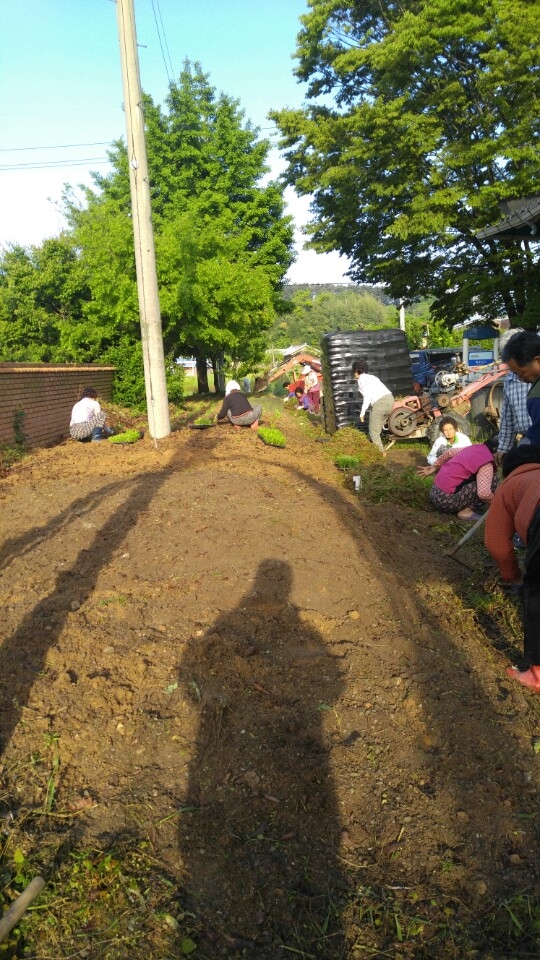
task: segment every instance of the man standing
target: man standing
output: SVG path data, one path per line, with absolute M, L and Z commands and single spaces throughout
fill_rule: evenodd
M 540 447 L 540 336 L 532 331 L 524 331 L 513 336 L 502 350 L 502 358 L 508 365 L 511 371 L 517 375 L 521 381 L 531 385 L 526 401 L 527 411 L 531 421 L 526 433 L 527 442 Z
M 359 421 L 364 422 L 365 412 L 370 408 L 369 423 L 369 435 L 371 440 L 385 456 L 385 450 L 381 439 L 381 435 L 385 420 L 389 415 L 394 405 L 394 398 L 392 394 L 379 378 L 368 373 L 368 364 L 366 360 L 360 359 L 354 359 L 352 369 L 353 375 L 357 382 L 359 392 L 362 394 L 362 404 Z
M 527 397 L 529 390 L 529 384 L 521 380 L 517 374 L 511 371 L 505 377 L 503 387 L 503 399 L 500 416 L 499 439 L 496 457 L 497 465 L 501 464 L 503 456 L 512 449 L 518 436 L 525 436 L 532 423 L 527 410 Z M 501 350 L 504 350 L 512 337 L 523 331 L 519 328 L 510 331 L 502 336 L 500 343 Z

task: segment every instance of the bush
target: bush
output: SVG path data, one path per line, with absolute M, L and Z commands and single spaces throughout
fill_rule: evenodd
M 258 429 L 257 434 L 259 437 L 266 445 L 270 445 L 282 448 L 286 447 L 286 437 L 276 428 L 262 427 Z

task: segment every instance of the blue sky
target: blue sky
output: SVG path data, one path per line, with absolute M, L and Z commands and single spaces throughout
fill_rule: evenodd
M 63 223 L 58 206 L 64 184 L 88 183 L 91 168 L 105 173 L 107 142 L 126 135 L 115 0 L 3 0 L 0 16 L 0 86 L 2 98 L 2 120 L 0 128 L 0 244 L 36 244 L 60 231 Z M 135 0 L 142 88 L 161 104 L 166 96 L 170 75 L 177 77 L 184 59 L 198 60 L 214 86 L 239 100 L 246 116 L 272 137 L 273 130 L 267 116 L 269 109 L 301 105 L 304 91 L 293 75 L 293 59 L 300 16 L 307 10 L 307 0 L 227 0 Z M 340 282 L 347 263 L 336 254 L 321 256 L 301 250 L 289 277 L 294 282 Z M 289 209 L 299 227 L 308 220 L 308 202 L 287 190 Z M 271 155 L 274 170 L 281 169 L 277 151 Z

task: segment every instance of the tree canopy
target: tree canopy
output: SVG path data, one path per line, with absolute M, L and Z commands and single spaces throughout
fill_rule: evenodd
M 199 66 L 186 64 L 177 83 L 171 84 L 165 110 L 145 98 L 145 118 L 165 352 L 199 354 L 207 358 L 226 353 L 233 361 L 258 357 L 264 345 L 263 332 L 272 322 L 282 280 L 292 260 L 292 230 L 290 218 L 284 215 L 283 187 L 274 182 L 262 183 L 268 171 L 266 160 L 270 146 L 245 119 L 237 101 L 222 93 L 218 96 Z M 130 218 L 129 183 L 125 143 L 119 141 L 111 154 L 113 170 L 107 177 L 95 177 L 97 190 L 87 190 L 85 207 L 81 210 L 67 198 L 69 221 L 89 271 L 93 312 L 110 316 L 118 333 L 134 333 L 133 325 L 137 322 L 135 277 Z
M 270 326 L 281 303 L 281 284 L 292 259 L 293 232 L 291 218 L 284 214 L 283 185 L 268 179 L 267 155 L 271 146 L 245 118 L 237 100 L 216 92 L 198 64 L 185 64 L 178 81 L 171 84 L 164 108 L 145 96 L 145 123 L 165 352 L 172 358 L 184 354 L 200 356 L 206 371 L 206 359 L 224 355 L 235 363 L 258 360 L 266 345 L 264 331 Z M 121 139 L 110 150 L 111 170 L 106 176 L 95 174 L 81 204 L 70 187 L 63 198 L 68 228 L 63 235 L 29 251 L 15 246 L 0 257 L 0 357 L 7 360 L 44 360 L 118 363 L 120 376 L 133 384 L 139 376 L 139 401 L 144 397 L 127 150 Z
M 538 103 L 540 95 L 540 4 L 532 0 L 405 0 L 398 4 L 393 0 L 309 0 L 310 11 L 303 17 L 297 45 L 297 76 L 308 84 L 305 109 L 276 111 L 273 115 L 282 132 L 288 163 L 287 179 L 301 194 L 312 195 L 311 244 L 320 251 L 337 249 L 352 260 L 351 277 L 358 282 L 384 283 L 394 297 L 432 297 L 434 314 L 455 323 L 477 311 L 491 318 L 506 313 L 514 323 L 535 327 L 539 319 L 539 248 L 529 243 L 477 238 L 478 230 L 500 219 L 498 201 L 526 196 L 538 190 L 540 168 Z
M 268 332 L 268 340 L 273 347 L 286 347 L 290 345 L 307 343 L 317 348 L 324 334 L 341 330 L 353 330 L 393 326 L 397 325 L 397 312 L 394 306 L 384 305 L 379 297 L 367 291 L 346 289 L 338 292 L 315 292 L 308 287 L 304 289 L 297 289 L 287 303 L 288 310 L 279 316 Z

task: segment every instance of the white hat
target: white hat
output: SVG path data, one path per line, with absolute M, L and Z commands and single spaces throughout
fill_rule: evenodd
M 225 395 L 228 396 L 232 391 L 236 390 L 240 391 L 241 388 L 238 382 L 232 380 L 227 382 L 225 390 Z
M 302 368 L 301 373 L 303 375 L 307 375 L 311 370 L 312 369 L 310 365 L 308 364 L 307 364 Z

